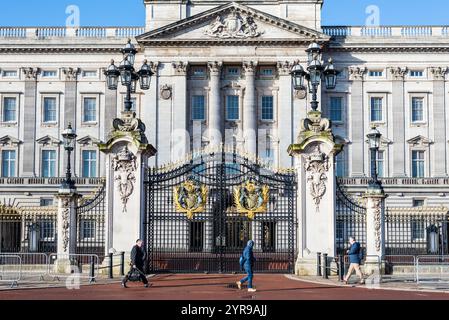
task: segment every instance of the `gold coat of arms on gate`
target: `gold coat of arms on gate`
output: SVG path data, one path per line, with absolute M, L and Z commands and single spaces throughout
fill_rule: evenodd
M 188 219 L 193 219 L 194 214 L 204 211 L 207 203 L 207 198 L 208 192 L 207 187 L 196 182 L 191 180 L 187 180 L 179 186 L 174 187 L 174 201 L 175 207 L 177 212 L 186 214 Z
M 263 213 L 267 211 L 267 207 L 269 199 L 269 187 L 266 185 L 260 186 L 256 184 L 253 180 L 249 180 L 240 186 L 234 189 L 234 201 L 238 212 L 241 213 L 246 214 L 249 219 L 254 219 L 256 213 Z

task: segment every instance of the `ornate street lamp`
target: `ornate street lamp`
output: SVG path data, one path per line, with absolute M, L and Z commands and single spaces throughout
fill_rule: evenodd
M 131 112 L 132 106 L 131 93 L 135 93 L 137 88 L 137 82 L 140 81 L 140 88 L 147 91 L 150 87 L 151 78 L 154 74 L 151 69 L 146 60 L 139 71 L 134 70 L 135 57 L 138 51 L 131 42 L 131 39 L 128 39 L 128 43 L 126 45 L 121 51 L 123 55 L 123 60 L 118 67 L 115 64 L 113 59 L 110 65 L 105 72 L 108 88 L 111 90 L 117 90 L 118 84 L 118 78 L 120 77 L 121 84 L 127 88 L 127 91 L 124 103 L 124 108 L 125 112 Z
M 307 49 L 308 62 L 307 73 L 298 62 L 292 67 L 291 73 L 293 80 L 293 85 L 295 90 L 305 90 L 305 79 L 308 83 L 309 91 L 312 95 L 311 107 L 313 111 L 317 111 L 318 107 L 317 94 L 318 88 L 322 81 L 324 80 L 327 89 L 331 90 L 335 89 L 337 76 L 339 72 L 335 70 L 332 60 L 331 58 L 328 64 L 324 65 L 322 63 L 322 50 L 319 44 L 314 41 Z
M 74 149 L 77 135 L 69 122 L 68 126 L 62 133 L 64 144 L 65 151 L 67 151 L 67 162 L 66 175 L 65 179 L 62 184 L 62 189 L 66 189 L 70 190 L 75 189 L 75 183 L 72 178 L 71 171 L 71 153 Z
M 381 134 L 374 125 L 371 130 L 367 135 L 370 150 L 371 158 L 371 172 L 369 185 L 369 189 L 373 191 L 381 191 L 382 189 L 381 183 L 378 178 L 377 167 L 377 155 L 380 145 Z

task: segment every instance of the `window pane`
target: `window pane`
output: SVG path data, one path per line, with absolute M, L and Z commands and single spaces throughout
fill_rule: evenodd
M 46 122 L 56 122 L 57 117 L 56 110 L 56 98 L 44 98 L 44 117 L 43 121 Z
M 56 175 L 56 151 L 52 150 L 45 150 L 43 151 L 42 152 L 42 177 L 55 177 Z
M 95 221 L 93 220 L 81 220 L 80 227 L 80 235 L 81 239 L 89 239 L 95 238 Z
M 412 151 L 412 177 L 415 177 L 419 178 L 424 177 L 424 164 L 425 166 L 424 159 L 424 151 Z
M 346 175 L 345 168 L 346 167 L 345 160 L 345 155 L 342 151 L 342 153 L 338 154 L 336 158 L 336 176 L 339 177 L 343 177 Z
M 13 177 L 15 176 L 16 156 L 16 152 L 13 150 L 6 150 L 2 151 L 2 177 Z
M 192 120 L 205 120 L 205 97 L 202 95 L 194 95 L 196 96 L 192 96 Z
M 262 120 L 273 120 L 274 118 L 273 98 L 273 96 L 263 96 L 262 99 Z
M 231 95 L 233 96 L 227 96 L 226 102 L 226 106 L 227 120 L 238 120 L 239 118 L 239 96 Z
M 377 173 L 379 177 L 384 177 L 384 151 L 379 151 L 377 154 Z
M 16 121 L 16 98 L 9 97 L 5 97 L 4 100 L 4 104 L 3 109 L 4 107 L 3 116 L 3 121 L 6 122 L 11 122 Z
M 418 98 L 414 97 L 413 99 L 412 97 L 412 121 L 415 122 L 423 121 L 424 120 L 423 111 L 423 98 Z
M 55 71 L 43 71 L 42 74 L 43 77 L 55 77 L 57 76 L 57 72 Z
M 96 177 L 97 158 L 97 154 L 96 151 L 90 150 L 84 150 L 82 153 L 82 162 L 83 160 L 82 167 L 82 171 L 83 177 Z
M 84 122 L 91 122 L 96 121 L 96 98 L 84 98 Z
M 343 120 L 342 113 L 342 103 L 343 99 L 340 97 L 333 97 L 331 98 L 330 109 L 330 120 L 340 122 Z
M 382 121 L 382 98 L 371 98 L 371 121 L 374 122 Z

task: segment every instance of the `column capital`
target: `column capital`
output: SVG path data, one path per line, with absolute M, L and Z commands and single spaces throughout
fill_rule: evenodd
M 159 61 L 149 61 L 148 64 L 151 70 L 154 74 L 154 75 L 158 75 L 157 74 L 160 63 Z
M 394 67 L 389 69 L 391 74 L 393 78 L 393 80 L 399 81 L 403 81 L 408 71 L 408 68 L 406 67 Z
M 255 73 L 256 69 L 258 65 L 258 61 L 244 61 L 243 64 L 243 68 L 246 74 L 247 73 Z
M 364 67 L 350 67 L 348 68 L 349 74 L 349 80 L 354 81 L 363 81 L 365 73 L 366 73 L 367 69 Z
M 220 73 L 223 66 L 223 62 L 221 61 L 212 61 L 207 63 L 209 69 L 211 73 L 219 74 Z
M 445 77 L 446 75 L 449 70 L 447 67 L 443 67 L 439 66 L 441 67 L 431 67 L 430 69 L 430 73 L 432 74 L 434 82 L 435 80 L 444 81 L 445 79 Z
M 62 71 L 64 74 L 66 78 L 65 80 L 68 81 L 75 81 L 77 80 L 77 76 L 81 71 L 81 69 L 79 68 L 75 68 L 70 67 L 66 68 L 63 68 Z
M 172 62 L 172 66 L 174 70 L 174 74 L 177 75 L 186 75 L 187 71 L 188 62 L 178 61 L 176 62 Z
M 292 66 L 293 68 L 294 62 L 290 61 L 279 61 L 281 62 L 277 62 L 277 67 L 279 74 L 280 75 L 285 76 L 290 75 L 291 70 Z
M 40 72 L 40 68 L 24 67 L 26 68 L 22 68 L 22 70 L 25 76 L 25 80 L 36 80 L 38 75 Z

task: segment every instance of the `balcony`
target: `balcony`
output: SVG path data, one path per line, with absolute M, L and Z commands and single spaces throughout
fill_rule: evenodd
M 142 27 L 81 27 L 77 28 L 55 27 L 0 27 L 0 38 L 23 39 L 39 39 L 62 38 L 123 38 L 134 37 L 144 33 L 146 28 Z
M 322 32 L 327 35 L 334 37 L 363 37 L 386 38 L 398 37 L 405 38 L 426 38 L 445 37 L 449 37 L 449 26 L 378 26 L 374 27 L 366 26 L 322 26 Z

